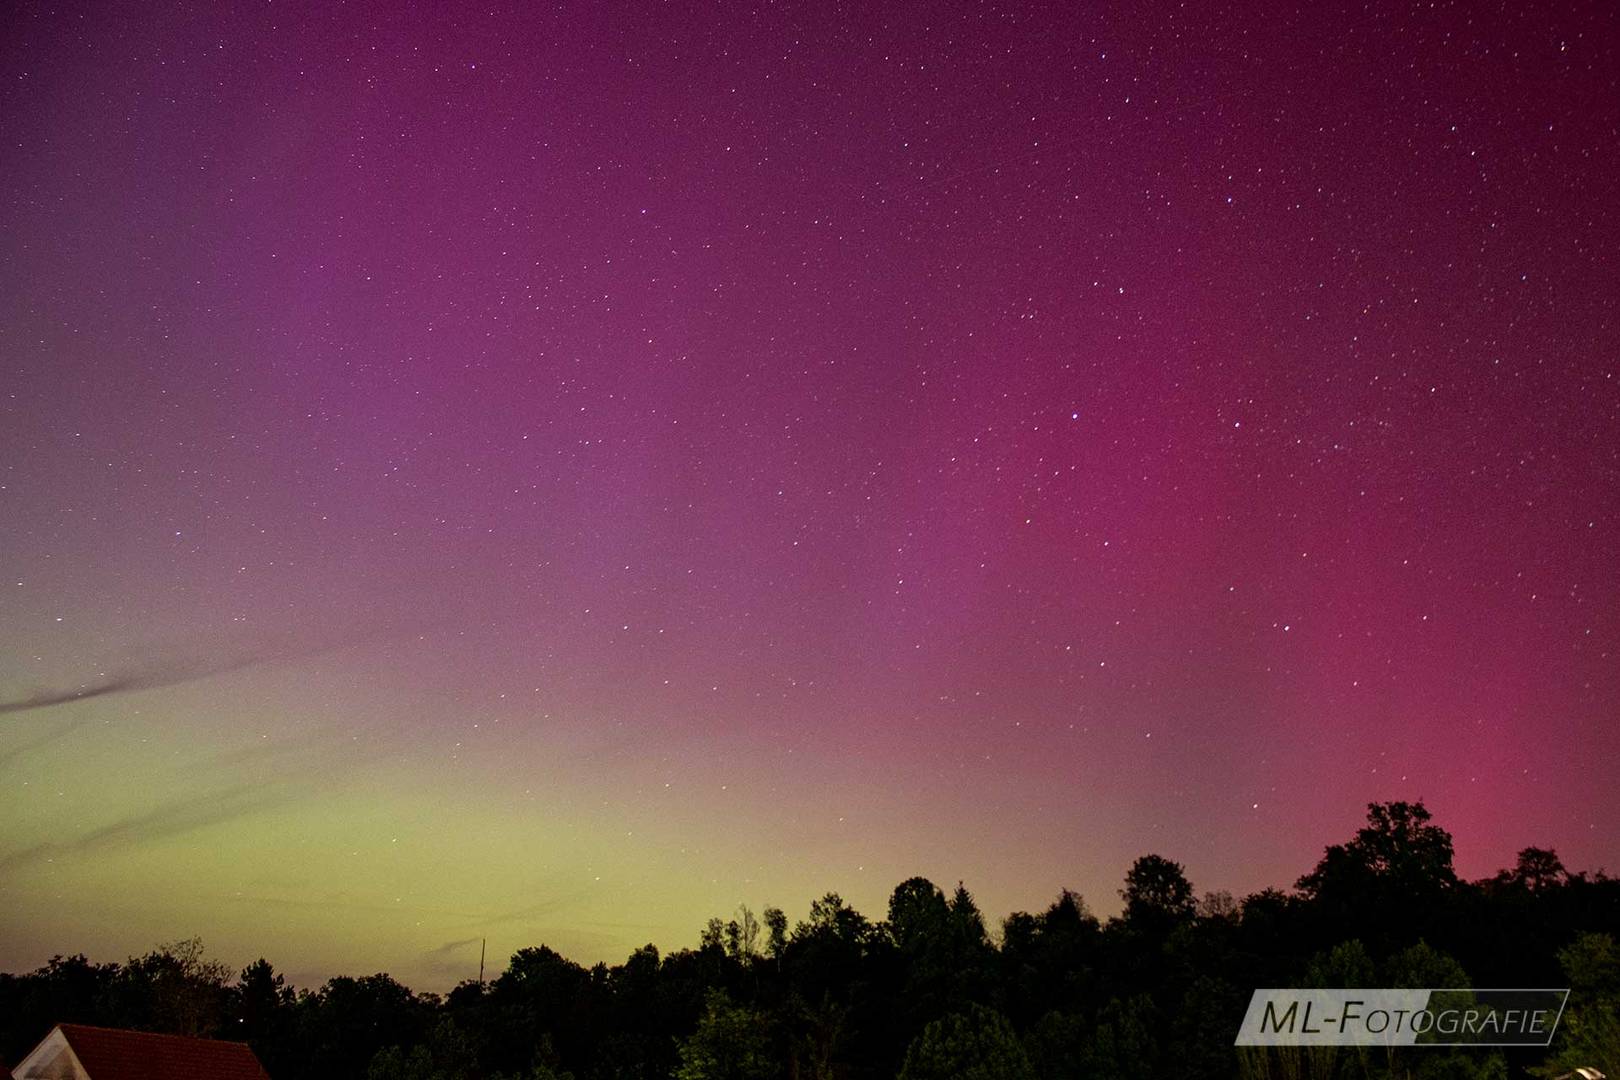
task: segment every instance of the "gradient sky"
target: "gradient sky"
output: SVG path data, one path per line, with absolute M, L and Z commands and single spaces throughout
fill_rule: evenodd
M 1152 850 L 1182 861 L 1201 890 L 1290 885 L 1378 799 L 1421 797 L 1456 836 L 1459 870 L 1482 877 L 1529 843 L 1556 847 L 1572 867 L 1620 869 L 1620 332 L 1620 19 L 1613 5 L 1354 4 L 428 5 L 278 3 L 18 5 L 0 41 L 0 876 L 0 970 L 30 969 L 58 951 L 115 959 L 194 933 L 235 965 L 264 954 L 298 981 L 385 969 L 423 989 L 443 989 L 521 946 L 544 942 L 583 962 L 692 943 L 707 916 L 777 903 L 795 917 L 831 889 L 875 916 L 903 877 L 966 882 L 993 919 L 1075 887 L 1106 914 L 1132 858 Z

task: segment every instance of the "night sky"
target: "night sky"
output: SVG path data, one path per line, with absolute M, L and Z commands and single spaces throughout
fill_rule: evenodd
M 876 917 L 900 879 L 964 880 L 993 920 L 1074 887 L 1106 915 L 1131 859 L 1152 850 L 1181 861 L 1200 890 L 1286 886 L 1355 829 L 1371 799 L 1422 798 L 1454 836 L 1464 876 L 1492 874 L 1528 844 L 1556 847 L 1572 868 L 1620 867 L 1620 18 L 1612 4 L 623 5 L 274 4 L 19 6 L 0 38 L 0 970 L 30 969 L 59 951 L 115 960 L 194 933 L 234 965 L 265 954 L 299 982 L 384 969 L 425 990 L 475 975 L 482 936 L 496 971 L 515 947 L 545 943 L 583 963 L 694 943 L 705 918 L 775 903 L 795 918 L 829 889 Z

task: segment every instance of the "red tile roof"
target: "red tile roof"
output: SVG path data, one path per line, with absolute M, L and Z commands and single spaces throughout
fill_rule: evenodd
M 268 1080 L 267 1075 L 247 1044 L 61 1023 L 60 1030 L 92 1080 Z

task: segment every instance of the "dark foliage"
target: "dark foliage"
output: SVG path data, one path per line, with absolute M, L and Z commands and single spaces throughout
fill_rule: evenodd
M 1138 859 L 1124 879 L 1122 915 L 1102 922 L 1075 893 L 1064 891 L 1043 912 L 1010 914 L 994 938 L 967 889 L 911 878 L 894 889 L 884 922 L 873 922 L 832 893 L 816 901 L 796 926 L 775 908 L 710 921 L 697 947 L 664 955 L 648 944 L 616 966 L 583 967 L 543 946 L 520 950 L 490 983 L 465 982 L 443 997 L 415 993 L 384 974 L 335 978 L 316 989 L 295 990 L 262 958 L 236 975 L 205 957 L 198 941 L 177 942 L 122 964 L 59 956 L 32 974 L 0 975 L 0 1057 L 16 1061 L 56 1022 L 76 1022 L 248 1040 L 276 1080 L 662 1080 L 934 1077 L 1354 1077 L 1554 1075 L 1582 1065 L 1620 1074 L 1620 883 L 1602 874 L 1570 873 L 1551 850 L 1526 848 L 1513 867 L 1479 883 L 1460 882 L 1453 869 L 1451 839 L 1419 802 L 1371 805 L 1367 823 L 1349 842 L 1331 847 L 1291 893 L 1268 889 L 1237 902 L 1222 893 L 1197 897 L 1182 865 L 1154 854 Z M 1560 1037 L 1549 1051 L 1412 1051 L 1418 1058 L 1237 1053 L 1231 1042 L 1250 993 L 1258 985 L 1574 986 Z

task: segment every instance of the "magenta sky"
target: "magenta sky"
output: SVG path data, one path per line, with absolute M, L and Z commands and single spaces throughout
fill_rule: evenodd
M 0 969 L 83 949 L 111 959 L 196 932 L 233 962 L 264 953 L 302 978 L 380 968 L 438 989 L 468 973 L 468 951 L 547 942 L 584 961 L 690 942 L 707 915 L 837 891 L 875 913 L 900 878 L 964 879 L 996 917 L 1074 886 L 1106 912 L 1130 859 L 1151 849 L 1182 861 L 1201 889 L 1289 884 L 1377 798 L 1422 797 L 1457 838 L 1460 870 L 1483 876 L 1529 843 L 1556 846 L 1573 867 L 1620 869 L 1619 377 L 1620 36 L 1613 7 L 1085 5 L 478 7 L 280 4 L 18 8 L 4 36 L 0 114 L 0 698 L 122 690 L 0 717 Z

